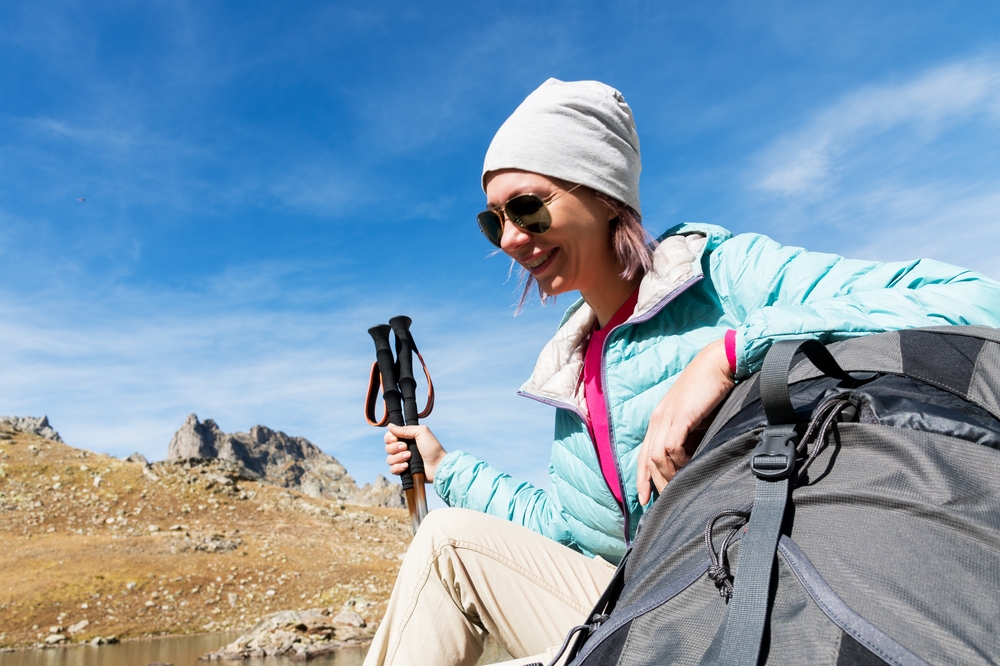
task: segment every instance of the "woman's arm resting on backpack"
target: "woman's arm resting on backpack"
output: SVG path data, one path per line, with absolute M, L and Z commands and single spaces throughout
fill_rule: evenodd
M 854 260 L 781 245 L 762 235 L 746 234 L 727 240 L 709 257 L 710 275 L 724 308 L 741 324 L 736 328 L 736 378 L 742 379 L 759 370 L 768 349 L 775 340 L 812 337 L 827 342 L 905 328 L 946 325 L 981 325 L 1000 327 L 1000 283 L 968 270 L 931 260 L 885 263 Z M 644 505 L 650 497 L 650 479 L 660 491 L 693 454 L 692 430 L 722 402 L 732 385 L 721 341 L 705 348 L 689 365 L 654 410 L 640 453 L 636 480 L 640 500 Z
M 1000 327 L 1000 284 L 973 271 L 929 259 L 887 263 L 856 260 L 784 246 L 764 236 L 745 234 L 723 243 L 710 258 L 711 277 L 724 305 L 742 324 L 737 327 L 737 379 L 741 379 L 759 370 L 769 346 L 778 339 L 813 337 L 825 342 L 908 328 L 947 325 L 981 325 Z

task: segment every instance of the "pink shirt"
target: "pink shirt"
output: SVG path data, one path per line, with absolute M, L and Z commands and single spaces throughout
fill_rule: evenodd
M 604 392 L 602 373 L 604 358 L 604 344 L 609 333 L 617 326 L 623 323 L 634 311 L 638 297 L 637 289 L 603 328 L 595 328 L 588 343 L 582 375 L 585 392 L 585 397 L 590 418 L 588 425 L 605 481 L 619 504 L 623 503 L 622 488 L 617 469 L 615 454 L 612 448 L 607 407 Z

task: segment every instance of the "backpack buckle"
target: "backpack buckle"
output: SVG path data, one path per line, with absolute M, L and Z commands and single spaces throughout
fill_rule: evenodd
M 771 480 L 790 477 L 795 470 L 796 448 L 799 438 L 797 431 L 791 426 L 777 427 L 768 427 L 761 433 L 759 441 L 751 455 L 750 462 L 751 469 L 758 478 Z

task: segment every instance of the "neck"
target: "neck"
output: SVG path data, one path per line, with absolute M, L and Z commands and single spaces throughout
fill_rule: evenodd
M 641 275 L 628 281 L 616 275 L 615 279 L 609 280 L 592 290 L 581 292 L 581 296 L 596 314 L 600 327 L 604 327 L 638 287 L 641 281 Z

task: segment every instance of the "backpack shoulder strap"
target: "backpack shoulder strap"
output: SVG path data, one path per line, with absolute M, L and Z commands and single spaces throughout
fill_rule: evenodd
M 755 666 L 759 660 L 763 629 L 766 621 L 772 569 L 789 494 L 790 478 L 795 472 L 796 445 L 798 441 L 797 416 L 789 398 L 788 385 L 789 371 L 795 354 L 800 348 L 822 374 L 849 381 L 863 381 L 869 377 L 852 376 L 843 370 L 825 347 L 817 341 L 809 339 L 780 341 L 773 344 L 765 358 L 760 377 L 761 400 L 769 422 L 750 457 L 750 466 L 756 478 L 754 500 L 750 518 L 740 545 L 734 579 L 734 591 L 723 620 L 723 640 L 719 662 L 727 666 Z

